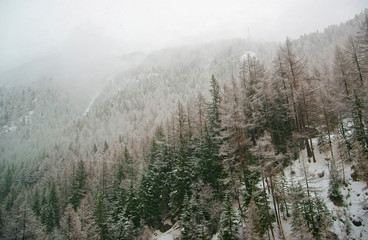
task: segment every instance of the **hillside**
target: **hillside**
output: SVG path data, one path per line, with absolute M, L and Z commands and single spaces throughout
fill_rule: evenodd
M 270 42 L 259 43 L 249 39 L 232 39 L 160 50 L 148 54 L 134 53 L 115 58 L 102 58 L 85 62 L 68 54 L 61 56 L 48 56 L 2 75 L 0 96 L 0 239 L 169 239 L 276 239 L 367 239 L 368 113 L 367 85 L 368 79 L 368 19 L 366 11 L 346 23 L 326 28 L 323 32 L 311 33 L 279 44 Z M 74 84 L 75 88 L 67 88 L 67 84 Z

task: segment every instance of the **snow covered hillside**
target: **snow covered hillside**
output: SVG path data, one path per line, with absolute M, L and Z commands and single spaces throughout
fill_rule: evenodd
M 330 151 L 324 152 L 320 152 L 319 148 L 315 148 L 316 163 L 308 161 L 306 151 L 301 151 L 299 160 L 294 161 L 292 165 L 287 167 L 284 171 L 289 183 L 290 182 L 299 182 L 304 185 L 305 185 L 303 166 L 303 160 L 307 170 L 308 183 L 312 192 L 317 192 L 325 202 L 331 214 L 329 217 L 332 221 L 331 231 L 337 235 L 338 239 L 368 239 L 368 191 L 367 184 L 361 181 L 354 181 L 352 175 L 354 172 L 352 163 L 345 163 L 344 167 L 346 179 L 346 185 L 340 188 L 344 197 L 344 202 L 343 206 L 337 206 L 328 198 L 328 194 L 330 175 L 331 156 Z M 288 218 L 286 221 L 282 219 L 284 229 L 290 229 L 290 221 Z M 334 154 L 338 153 L 336 139 L 334 139 Z M 339 168 L 341 174 L 343 175 L 341 162 Z M 287 234 L 290 238 L 290 231 L 286 231 Z
M 298 161 L 297 159 L 289 166 L 284 169 L 285 178 L 289 184 L 294 184 L 301 183 L 305 188 L 305 174 L 303 164 L 305 164 L 306 173 L 310 190 L 312 194 L 318 194 L 326 204 L 330 214 L 328 217 L 331 222 L 330 231 L 334 233 L 336 238 L 341 239 L 368 239 L 368 189 L 367 184 L 361 181 L 355 181 L 352 176 L 354 176 L 354 168 L 352 163 L 344 163 L 344 173 L 340 161 L 339 171 L 341 175 L 345 173 L 346 181 L 346 185 L 340 187 L 342 193 L 344 197 L 344 202 L 343 206 L 336 206 L 328 197 L 328 193 L 330 178 L 331 156 L 330 151 L 321 151 L 319 147 L 315 147 L 315 151 L 316 163 L 312 160 L 308 161 L 306 150 L 300 152 Z M 156 231 L 154 235 L 154 239 L 161 240 L 169 240 L 180 239 L 180 226 L 176 224 L 170 229 L 163 233 Z M 283 216 L 281 219 L 284 232 L 286 239 L 292 239 L 291 222 L 291 217 Z M 337 144 L 337 140 L 333 139 L 334 141 L 333 146 L 335 154 L 338 153 Z M 268 199 L 270 206 L 273 211 L 272 199 Z M 275 235 L 277 239 L 282 239 L 277 231 Z M 218 234 L 217 234 L 211 239 L 218 240 Z M 317 139 L 314 139 L 313 143 L 317 144 Z M 275 231 L 278 228 L 274 226 Z

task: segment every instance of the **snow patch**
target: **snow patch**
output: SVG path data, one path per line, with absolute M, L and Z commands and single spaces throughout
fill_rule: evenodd
M 14 125 L 8 126 L 9 125 L 4 125 L 1 129 L 1 133 L 4 134 L 10 133 L 15 131 L 17 128 L 18 127 Z

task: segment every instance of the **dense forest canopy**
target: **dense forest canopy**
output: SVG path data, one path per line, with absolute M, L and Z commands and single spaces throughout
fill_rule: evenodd
M 35 82 L 26 82 L 22 85 L 4 85 L 0 90 L 0 239 L 153 239 L 158 234 L 169 231 L 176 232 L 181 239 L 338 239 L 367 238 L 368 234 L 364 228 L 367 223 L 367 201 L 359 202 L 363 211 L 357 220 L 350 211 L 354 196 L 346 192 L 354 182 L 368 185 L 368 12 L 364 11 L 353 19 L 338 26 L 330 26 L 323 31 L 304 35 L 294 40 L 288 38 L 280 44 L 269 42 L 260 43 L 249 39 L 233 39 L 160 50 L 147 55 L 138 53 L 124 56 L 135 60 L 124 71 L 108 78 L 105 85 L 89 102 L 76 100 L 78 94 L 63 91 L 53 79 L 46 76 Z M 326 164 L 326 172 L 318 172 L 318 178 L 327 180 L 327 197 L 317 190 L 308 169 L 322 162 Z M 300 171 L 292 168 L 297 164 L 301 167 Z M 366 188 L 361 191 L 364 196 L 368 194 Z

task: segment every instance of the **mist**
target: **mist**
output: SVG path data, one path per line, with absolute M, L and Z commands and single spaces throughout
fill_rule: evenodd
M 266 41 L 281 41 L 287 36 L 295 38 L 304 33 L 322 30 L 329 25 L 341 22 L 353 17 L 368 5 L 367 1 L 359 0 L 347 1 L 343 0 L 335 1 L 331 0 L 325 1 L 293 1 L 289 0 L 277 1 L 264 0 L 260 1 L 239 1 L 235 0 L 227 1 L 167 1 L 163 0 L 155 1 L 144 0 L 139 2 L 110 0 L 106 1 L 58 1 L 36 0 L 31 2 L 22 0 L 16 1 L 0 1 L 0 53 L 0 73 L 13 69 L 35 59 L 53 54 L 60 54 L 67 59 L 66 55 L 77 56 L 78 61 L 89 61 L 94 58 L 117 56 L 136 51 L 148 52 L 164 48 L 238 37 Z

